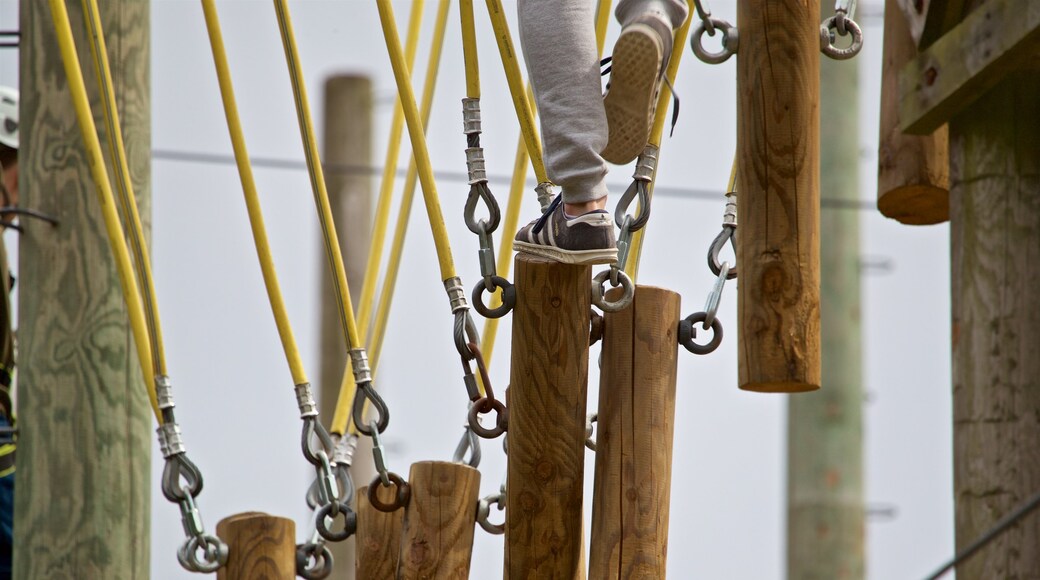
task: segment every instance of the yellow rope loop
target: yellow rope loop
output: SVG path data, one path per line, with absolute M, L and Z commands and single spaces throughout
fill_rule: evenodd
M 374 375 L 377 371 L 394 292 L 400 268 L 406 234 L 417 183 L 417 168 L 413 157 L 409 162 L 385 276 L 380 292 L 369 342 L 370 364 Z M 440 0 L 430 47 L 422 98 L 421 113 L 424 128 L 429 122 L 447 26 L 450 0 Z M 352 434 L 358 432 L 350 420 L 355 388 L 348 369 L 344 375 L 332 424 L 332 433 L 343 433 L 347 428 Z
M 298 51 L 286 0 L 274 0 L 275 7 L 294 96 L 299 125 L 311 184 L 330 268 L 333 272 L 333 283 L 339 300 L 337 304 L 348 349 L 363 348 L 358 332 L 342 255 L 327 193 L 326 186 L 311 117 L 306 89 L 299 61 Z
M 99 87 L 108 137 L 108 147 L 120 202 L 128 231 L 129 248 L 133 256 L 152 350 L 153 374 L 165 376 L 167 372 L 161 326 L 149 253 L 134 193 L 122 135 L 111 72 L 97 0 L 83 0 L 82 4 L 89 38 L 89 44 Z
M 264 220 L 238 110 L 217 12 L 213 0 L 201 0 L 206 25 L 212 52 L 228 129 L 241 182 L 251 229 L 264 283 L 285 356 L 295 385 L 302 385 L 308 381 L 292 330 L 280 288 L 267 234 Z
M 122 226 L 120 222 L 99 139 L 94 121 L 64 0 L 49 0 L 61 56 L 68 80 L 69 89 L 92 175 L 97 191 L 106 232 L 115 260 L 139 360 L 153 411 L 159 424 L 163 423 L 155 392 L 154 365 L 142 301 Z

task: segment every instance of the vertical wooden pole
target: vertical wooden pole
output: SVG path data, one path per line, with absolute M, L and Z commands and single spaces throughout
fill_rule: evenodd
M 355 535 L 357 551 L 357 557 L 355 561 L 355 572 L 357 580 L 384 580 L 395 577 L 398 564 L 404 517 L 403 509 L 388 513 L 377 510 L 368 502 L 368 487 L 364 486 L 357 489 L 355 507 L 357 514 L 357 530 Z M 377 492 L 381 501 L 389 502 L 394 499 L 395 488 L 380 487 Z
M 680 296 L 673 291 L 642 285 L 637 287 L 633 305 L 619 312 L 605 314 L 600 389 L 589 577 L 596 579 L 664 579 L 666 567 L 677 361 L 677 321 L 680 317 Z
M 397 578 L 401 580 L 415 580 L 431 578 L 468 578 L 469 574 L 480 482 L 480 472 L 470 466 L 449 462 L 426 461 L 413 464 L 410 471 L 411 499 L 405 511 Z
M 590 267 L 553 263 L 519 253 L 515 260 L 517 303 L 513 312 L 510 401 L 509 410 L 506 541 L 507 578 L 573 578 L 581 572 L 582 504 L 591 272 Z
M 371 232 L 371 176 L 366 172 L 347 172 L 342 167 L 368 167 L 372 161 L 372 126 L 373 94 L 371 78 L 354 75 L 336 75 L 326 79 L 324 95 L 324 127 L 323 160 L 326 167 L 326 184 L 347 272 L 348 279 L 359 281 L 363 279 Z M 322 257 L 321 311 L 320 416 L 324 425 L 331 424 L 347 359 L 347 351 L 338 317 L 338 301 L 332 289 L 331 274 Z M 352 537 L 345 541 L 328 544 L 335 560 L 338 577 L 347 580 L 353 578 L 353 561 L 356 556 L 356 539 Z M 360 482 L 369 482 L 375 474 L 371 458 L 371 441 L 364 437 L 359 440 L 354 456 L 353 476 Z M 353 284 L 351 299 L 357 301 L 361 284 Z
M 787 501 L 787 577 L 791 580 L 823 578 L 853 580 L 864 578 L 864 538 L 865 530 L 863 484 L 862 432 L 862 348 L 860 314 L 859 211 L 834 208 L 821 213 L 821 287 L 822 391 L 788 399 L 787 442 L 788 470 Z M 823 58 L 821 64 L 821 129 L 821 189 L 830 198 L 855 202 L 859 197 L 859 57 L 845 62 Z M 820 0 L 821 9 L 833 10 L 833 0 Z
M 820 7 L 817 1 L 793 0 L 737 0 L 737 20 L 740 24 L 740 48 L 737 56 L 739 209 L 740 231 L 737 247 L 740 281 L 738 285 L 739 385 L 742 389 L 765 392 L 797 392 L 817 389 L 820 385 L 819 240 L 819 111 Z
M 1040 484 L 1040 292 L 1040 134 L 1034 129 L 1040 126 L 1040 75 L 1035 67 L 1010 75 L 962 114 L 950 121 L 952 286 L 954 488 L 957 550 L 963 549 L 1013 508 L 1035 493 Z M 1007 531 L 956 570 L 958 579 L 1008 578 L 1034 577 L 1040 569 L 1040 519 L 1035 514 Z
M 217 580 L 294 580 L 296 575 L 295 524 L 291 519 L 273 516 L 258 512 L 247 512 L 230 516 L 220 521 L 217 526 L 217 535 L 228 544 L 229 556 L 227 564 L 217 571 Z
M 879 211 L 884 215 L 909 225 L 925 225 L 943 222 L 949 219 L 949 190 L 948 129 L 945 125 L 928 136 L 905 135 L 899 128 L 899 77 L 902 70 L 918 53 L 906 18 L 897 0 L 885 0 L 884 37 L 878 165 L 878 181 L 877 202 Z M 842 124 L 840 119 L 824 114 L 827 121 Z
M 24 220 L 20 247 L 19 286 L 30 291 L 19 292 L 19 443 L 14 531 L 14 577 L 27 579 L 64 578 L 146 578 L 149 574 L 150 464 L 154 421 L 136 358 L 123 299 L 76 122 L 47 2 L 23 0 L 20 5 L 21 198 L 26 206 L 60 217 L 61 225 L 56 228 L 36 220 Z M 150 85 L 149 2 L 110 0 L 100 6 L 133 185 L 146 227 L 150 222 Z M 92 71 L 81 5 L 73 1 L 68 8 L 85 70 Z M 84 74 L 88 90 L 95 102 L 100 100 L 94 74 Z

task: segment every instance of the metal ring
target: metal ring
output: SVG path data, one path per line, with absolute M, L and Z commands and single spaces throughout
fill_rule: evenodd
M 708 267 L 715 276 L 719 276 L 721 271 L 722 265 L 719 259 L 719 254 L 728 241 L 736 253 L 736 228 L 732 226 L 726 225 L 713 241 L 710 246 L 707 258 Z M 738 274 L 736 266 L 731 266 L 726 279 L 735 279 Z
M 323 543 L 318 544 L 309 543 L 305 544 L 298 544 L 296 548 L 296 574 L 306 580 L 322 580 L 330 575 L 333 569 L 333 556 L 328 546 Z
M 387 475 L 391 482 L 396 488 L 395 498 L 391 503 L 385 503 L 378 498 L 377 488 L 383 485 L 379 475 L 376 476 L 368 488 L 368 499 L 370 504 L 376 509 L 383 512 L 390 513 L 406 506 L 409 502 L 411 494 L 410 485 L 395 473 L 389 472 Z
M 486 318 L 501 318 L 510 312 L 514 307 L 516 300 L 516 291 L 515 286 L 506 279 L 500 276 L 495 275 L 490 277 L 492 288 L 489 289 L 483 280 L 477 283 L 472 292 L 471 297 L 474 309 L 479 313 Z M 487 290 L 492 292 L 497 288 L 502 288 L 501 303 L 498 307 L 492 309 L 485 305 L 482 299 L 483 293 Z
M 593 280 L 592 289 L 592 303 L 605 312 L 617 312 L 629 306 L 633 302 L 635 291 L 635 287 L 632 281 L 624 271 L 618 270 L 618 280 L 623 290 L 622 296 L 617 300 L 612 302 L 606 299 L 604 286 L 611 274 L 611 270 L 604 270 L 596 275 Z
M 337 501 L 325 504 L 317 511 L 315 524 L 317 532 L 325 539 L 329 541 L 336 542 L 345 540 L 355 533 L 357 528 L 357 517 L 355 513 L 345 501 Z M 329 529 L 330 521 L 334 521 L 335 517 L 335 511 L 343 514 L 344 520 L 344 529 L 338 532 Z
M 716 350 L 721 343 L 723 336 L 723 329 L 720 321 L 717 317 L 711 324 L 710 327 L 713 332 L 713 336 L 707 344 L 701 345 L 694 342 L 696 335 L 695 323 L 703 323 L 707 318 L 707 313 L 703 312 L 697 312 L 687 317 L 679 322 L 678 333 L 678 340 L 690 353 L 701 355 L 706 355 Z
M 505 521 L 501 524 L 494 524 L 489 521 L 490 509 L 491 504 L 498 505 L 500 511 L 504 509 L 502 505 L 503 495 L 500 493 L 487 496 L 478 501 L 478 508 L 476 521 L 485 531 L 493 535 L 503 535 L 505 532 Z
M 712 52 L 705 49 L 702 43 L 702 37 L 707 30 L 703 20 L 699 22 L 690 40 L 692 51 L 702 61 L 708 64 L 721 64 L 737 53 L 739 42 L 738 29 L 723 19 L 713 18 L 707 19 L 716 30 L 721 29 L 723 35 L 721 40 L 722 48 L 720 52 Z M 709 32 L 709 36 L 714 36 L 713 32 Z
M 845 60 L 850 59 L 859 53 L 863 45 L 863 34 L 861 28 L 853 19 L 845 17 L 844 22 L 847 32 L 851 33 L 852 39 L 851 45 L 845 48 L 839 48 L 834 44 L 836 37 L 832 36 L 831 31 L 837 31 L 837 18 L 833 16 L 824 21 L 821 25 L 820 34 L 820 44 L 822 53 L 835 60 Z M 839 34 L 836 36 L 846 36 L 846 34 Z
M 190 571 L 205 573 L 211 573 L 216 571 L 227 562 L 229 550 L 227 545 L 217 537 L 209 534 L 205 534 L 188 538 L 178 551 L 178 560 L 184 568 Z M 202 549 L 202 559 L 199 558 L 199 549 Z
M 373 432 L 368 423 L 374 423 L 377 431 L 381 433 L 385 431 L 389 422 L 389 409 L 382 397 L 372 388 L 371 383 L 360 384 L 354 399 L 352 411 L 352 419 L 357 430 L 362 434 L 371 437 Z M 371 401 L 378 418 L 367 423 L 364 420 L 365 398 Z
M 508 427 L 508 412 L 504 403 L 498 399 L 485 397 L 481 397 L 471 405 L 468 415 L 469 426 L 472 431 L 481 437 L 488 439 L 494 439 L 506 432 Z M 494 410 L 497 414 L 495 427 L 489 429 L 482 426 L 479 421 L 479 413 L 489 413 Z

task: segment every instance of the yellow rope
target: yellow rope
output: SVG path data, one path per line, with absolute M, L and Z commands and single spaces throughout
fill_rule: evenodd
M 374 375 L 377 371 L 394 291 L 400 267 L 406 233 L 417 182 L 417 172 L 414 158 L 410 158 L 409 164 L 401 200 L 385 276 L 373 322 L 369 353 L 371 369 Z M 430 117 L 447 24 L 450 0 L 440 0 L 438 9 L 425 77 L 421 109 L 422 122 L 425 127 Z M 332 433 L 343 433 L 349 426 L 350 433 L 356 433 L 356 428 L 351 421 L 351 410 L 355 388 L 351 375 L 348 370 L 343 378 L 331 429 Z
M 108 146 L 120 202 L 129 232 L 129 244 L 134 260 L 150 341 L 154 368 L 152 374 L 166 376 L 167 372 L 161 326 L 149 253 L 133 189 L 119 118 L 111 72 L 97 0 L 83 0 L 82 4 L 99 88 L 108 136 Z
M 686 41 L 695 12 L 693 1 L 688 0 L 689 15 L 674 37 L 672 52 L 666 72 L 667 77 L 670 83 L 674 84 L 681 59 L 686 47 Z M 649 139 L 649 144 L 660 147 L 666 122 L 669 101 L 673 95 L 667 84 L 662 86 L 658 100 L 654 122 Z M 631 257 L 625 269 L 632 281 L 636 283 L 646 229 L 645 227 L 635 232 L 632 241 Z M 654 184 L 656 182 L 657 166 L 655 167 L 648 193 L 652 199 Z
M 342 255 L 328 197 L 310 112 L 308 99 L 298 56 L 298 51 L 286 0 L 274 0 L 275 7 L 294 96 L 299 125 L 311 184 L 330 268 L 333 272 L 333 284 L 339 300 L 337 304 L 348 349 L 363 348 L 357 327 Z
M 158 407 L 155 389 L 154 365 L 142 301 L 130 257 L 105 164 L 101 146 L 93 118 L 64 0 L 49 0 L 61 56 L 68 80 L 69 88 L 92 176 L 96 187 L 106 231 L 115 260 L 120 281 L 127 306 L 131 329 L 151 405 L 158 422 L 162 423 L 162 416 Z
M 486 0 L 491 22 L 496 38 L 507 81 L 520 127 L 536 178 L 540 184 L 549 182 L 544 165 L 541 145 L 534 119 L 534 112 L 526 93 L 515 50 L 502 5 L 500 0 Z
M 479 64 L 475 32 L 475 27 L 473 5 L 473 0 L 460 0 L 460 11 L 462 27 L 462 40 L 465 66 L 466 92 L 467 98 L 480 98 L 480 87 Z
M 240 177 L 254 242 L 272 312 L 294 384 L 299 385 L 308 382 L 302 361 L 294 337 L 280 289 L 267 235 L 263 215 L 240 120 L 217 13 L 213 0 L 201 0 L 213 56 L 228 128 Z
M 456 273 L 446 228 L 444 223 L 424 132 L 411 83 L 404 58 L 390 0 L 376 0 L 384 36 L 403 107 L 414 156 L 436 250 L 442 280 L 447 281 L 455 277 Z
M 357 317 L 360 335 L 365 339 L 368 335 L 381 263 L 388 227 L 397 166 L 404 128 L 404 113 L 398 98 L 395 103 L 384 163 L 380 190 L 374 220 L 370 244 L 359 302 Z M 408 36 L 405 49 L 405 56 L 410 72 L 414 66 L 421 29 L 424 4 L 423 0 L 417 0 L 413 3 L 409 19 Z M 354 385 L 348 359 L 348 366 L 345 372 L 344 380 L 350 379 L 349 395 L 352 401 Z

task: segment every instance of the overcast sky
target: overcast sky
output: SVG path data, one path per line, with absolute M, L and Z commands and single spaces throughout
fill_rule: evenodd
M 209 529 L 228 514 L 255 509 L 296 519 L 300 540 L 309 518 L 302 497 L 311 477 L 298 449 L 299 423 L 289 376 L 265 297 L 234 165 L 154 159 L 154 264 L 170 369 L 177 388 L 178 414 L 190 452 L 208 481 L 199 503 Z M 948 227 L 907 228 L 868 209 L 861 212 L 863 258 L 891 268 L 866 270 L 863 280 L 866 500 L 889 515 L 868 521 L 868 572 L 871 579 L 920 578 L 953 554 L 953 536 L 949 335 Z M 680 352 L 668 570 L 672 578 L 781 579 L 784 575 L 786 396 L 744 393 L 736 387 L 735 286 L 729 285 L 719 313 L 728 333 L 719 351 L 703 358 Z M 718 192 L 718 198 L 657 196 L 639 281 L 682 292 L 684 314 L 700 310 L 713 282 L 702 258 L 721 221 L 724 188 L 735 146 L 735 62 L 710 67 L 686 53 L 676 86 L 683 108 L 675 136 L 664 143 L 658 186 Z M 460 432 L 466 400 L 451 339 L 451 322 L 421 204 L 417 203 L 379 380 L 394 417 L 386 436 L 391 468 L 405 475 L 412 461 L 450 458 Z M 231 154 L 199 2 L 188 0 L 155 0 L 152 4 L 153 147 L 156 151 Z M 246 135 L 252 156 L 303 160 L 292 99 L 272 4 L 260 0 L 217 2 Z M 323 79 L 342 72 L 371 74 L 376 92 L 375 159 L 381 164 L 395 90 L 373 3 L 357 0 L 298 0 L 290 4 L 314 112 L 320 117 Z M 255 168 L 276 262 L 298 342 L 313 380 L 318 376 L 318 285 L 324 260 L 306 172 L 295 169 Z M 476 6 L 482 64 L 484 143 L 490 175 L 510 173 L 518 131 L 482 2 Z M 882 30 L 877 2 L 860 3 L 867 45 L 857 59 L 861 67 L 859 196 L 869 204 L 875 199 L 877 135 Z M 464 172 L 458 105 L 464 93 L 461 50 L 454 5 L 429 137 L 436 169 Z M 152 568 L 155 579 L 192 578 L 174 560 L 182 535 L 178 509 L 164 500 L 156 484 L 153 495 Z M 438 184 L 459 271 L 468 288 L 478 279 L 476 240 L 461 221 L 466 184 L 443 180 Z M 502 539 L 477 530 L 471 578 L 498 578 L 502 564 Z M 499 444 L 484 447 L 482 495 L 496 491 L 505 471 Z M 499 385 L 506 382 L 509 323 L 505 319 L 491 371 Z M 17 85 L 17 52 L 1 50 L 0 85 Z M 17 1 L 0 0 L 0 29 L 16 27 Z M 619 167 L 610 178 L 615 195 L 628 184 L 631 169 Z M 714 0 L 715 15 L 734 20 L 735 1 Z M 594 409 L 598 372 L 590 372 L 590 407 Z M 531 193 L 525 203 L 525 220 L 538 213 Z M 594 457 L 587 454 L 588 513 Z M 394 4 L 403 28 L 409 3 Z M 515 37 L 515 2 L 505 2 Z M 431 25 L 437 2 L 428 0 L 427 25 Z M 153 473 L 157 482 L 162 458 L 155 452 Z M 426 64 L 419 52 L 417 78 Z M 619 30 L 612 24 L 608 47 Z M 507 187 L 493 187 L 504 199 Z

